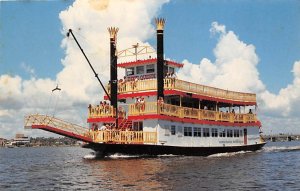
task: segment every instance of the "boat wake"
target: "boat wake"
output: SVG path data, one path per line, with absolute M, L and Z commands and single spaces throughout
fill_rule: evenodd
M 90 153 L 82 157 L 85 159 L 95 159 L 96 157 L 95 153 L 93 152 Z
M 264 147 L 262 150 L 265 152 L 287 152 L 296 151 L 300 151 L 300 146 L 273 146 L 269 147 Z
M 223 157 L 230 157 L 238 155 L 240 155 L 252 152 L 253 151 L 241 151 L 237 152 L 233 152 L 219 153 L 214 154 L 207 156 L 208 158 Z
M 115 153 L 117 154 L 113 154 L 106 157 L 113 159 L 130 158 L 139 158 L 144 156 L 142 155 L 127 155 L 121 154 Z

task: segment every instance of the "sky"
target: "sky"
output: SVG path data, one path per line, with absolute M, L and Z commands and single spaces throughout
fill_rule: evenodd
M 108 80 L 109 48 L 109 35 L 106 27 L 115 26 L 120 28 L 118 35 L 118 49 L 122 50 L 138 42 L 156 47 L 155 27 L 153 21 L 155 17 L 162 17 L 166 18 L 165 35 L 165 57 L 185 64 L 184 68 L 177 73 L 180 78 L 190 81 L 232 90 L 257 93 L 259 109 L 259 118 L 262 122 L 264 133 L 300 133 L 300 33 L 300 1 L 294 0 L 255 1 L 219 0 L 203 0 L 199 1 L 183 0 L 139 1 L 135 0 L 71 1 L 0 1 L 0 137 L 11 138 L 18 132 L 23 132 L 31 136 L 54 136 L 42 131 L 23 131 L 23 116 L 32 113 L 53 113 L 63 119 L 86 126 L 87 107 L 89 103 L 96 103 L 102 99 L 103 93 L 89 68 L 74 41 L 66 37 L 67 29 L 72 28 L 79 41 L 104 82 Z M 60 94 L 52 94 L 51 90 L 58 84 L 64 89 Z

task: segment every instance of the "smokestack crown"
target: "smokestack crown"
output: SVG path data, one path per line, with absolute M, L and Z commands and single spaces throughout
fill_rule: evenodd
M 114 39 L 115 41 L 116 39 L 117 33 L 119 29 L 120 28 L 114 27 L 109 27 L 108 29 L 110 36 L 110 38 Z
M 166 19 L 160 18 L 156 18 L 155 21 L 157 29 L 158 30 L 164 30 L 165 20 Z

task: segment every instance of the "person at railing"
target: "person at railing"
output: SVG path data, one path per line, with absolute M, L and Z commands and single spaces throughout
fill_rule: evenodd
M 138 81 L 138 77 L 135 77 L 133 81 L 131 81 L 131 86 L 132 90 L 136 90 Z
M 235 110 L 233 108 L 231 112 L 231 113 L 235 114 Z
M 172 88 L 173 88 L 175 84 L 175 80 L 177 76 L 176 75 L 174 72 L 171 72 L 170 75 L 170 80 L 171 78 L 170 84 Z
M 141 105 L 142 97 L 137 97 L 135 103 L 135 109 L 139 111 L 140 111 L 141 107 Z
M 140 104 L 141 111 L 145 111 L 145 102 L 144 97 L 141 97 Z
M 249 109 L 249 114 L 253 114 L 252 111 L 252 109 Z
M 158 102 L 157 100 L 158 105 L 159 113 L 163 111 L 163 107 L 164 103 L 163 97 L 159 97 Z
M 98 130 L 103 131 L 107 129 L 106 127 L 106 124 L 104 122 L 103 124 L 100 128 L 100 129 Z
M 125 118 L 126 114 L 126 113 L 123 107 L 119 106 L 118 109 L 118 117 L 121 118 Z
M 105 100 L 103 103 L 103 112 L 104 114 L 108 114 L 109 113 L 109 109 L 110 107 L 109 102 L 108 104 Z
M 88 107 L 89 113 L 90 116 L 92 112 L 92 105 L 90 103 Z
M 126 86 L 125 77 L 123 81 L 123 79 L 120 79 L 118 82 L 118 91 L 121 91 L 119 92 L 126 90 Z
M 100 114 L 101 116 L 104 112 L 104 104 L 101 100 L 100 103 L 100 107 L 99 105 L 100 109 Z
M 98 116 L 100 113 L 100 109 L 99 105 L 96 105 L 95 111 L 96 109 L 96 115 Z

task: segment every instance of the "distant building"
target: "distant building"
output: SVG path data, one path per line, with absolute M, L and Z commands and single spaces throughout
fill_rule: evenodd
M 30 140 L 28 136 L 26 136 L 23 134 L 16 134 L 14 141 L 13 139 L 12 145 L 19 146 L 25 146 L 30 144 Z
M 0 138 L 0 147 L 4 147 L 6 142 L 6 139 L 2 138 Z

